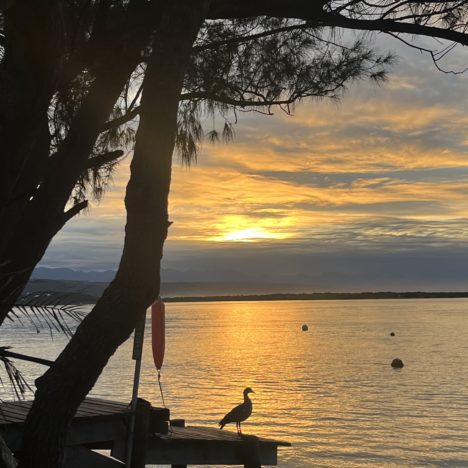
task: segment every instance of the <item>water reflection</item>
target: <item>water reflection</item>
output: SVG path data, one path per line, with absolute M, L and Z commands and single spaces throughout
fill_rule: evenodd
M 382 300 L 376 301 L 276 302 L 167 304 L 167 345 L 163 376 L 166 401 L 174 418 L 184 418 L 190 423 L 214 427 L 227 410 L 242 401 L 242 390 L 249 385 L 255 390 L 253 416 L 243 424 L 243 432 L 289 440 L 295 447 L 280 451 L 280 466 L 295 468 L 311 466 L 468 466 L 468 348 L 465 340 L 468 333 L 467 300 Z M 96 396 L 125 400 L 130 400 L 133 372 L 131 342 L 127 342 L 115 355 L 93 391 Z M 0 331 L 2 343 L 15 342 L 15 350 L 53 358 L 66 341 L 59 336 L 50 341 L 46 335 L 11 326 Z M 140 394 L 157 405 L 161 404 L 155 369 L 152 364 L 150 338 L 147 327 Z M 22 367 L 32 377 L 39 375 L 41 367 L 25 363 Z M 393 357 L 401 357 L 406 365 L 401 371 L 390 368 Z M 301 328 L 304 322 L 310 326 L 305 334 Z M 396 331 L 396 337 L 390 337 L 390 331 Z

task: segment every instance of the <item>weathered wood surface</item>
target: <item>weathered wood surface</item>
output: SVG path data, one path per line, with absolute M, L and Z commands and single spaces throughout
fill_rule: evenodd
M 252 436 L 246 435 L 240 436 L 235 432 L 213 428 L 198 426 L 191 426 L 183 427 L 171 426 L 169 434 L 165 436 L 163 435 L 158 435 L 158 438 L 185 441 L 192 441 L 196 440 L 229 442 L 240 443 Z M 278 446 L 291 446 L 289 442 L 275 440 L 266 438 L 258 437 L 260 443 L 277 445 Z
M 167 426 L 170 416 L 169 409 L 150 407 L 151 417 L 145 426 L 149 432 L 146 438 L 146 448 L 144 442 L 142 448 L 145 464 L 165 464 L 174 466 L 197 465 L 243 465 L 251 468 L 263 465 L 277 465 L 277 446 L 291 446 L 286 442 L 248 435 L 240 436 L 234 432 L 207 427 L 183 426 L 171 425 L 167 433 Z M 119 466 L 115 459 L 124 460 L 127 435 L 131 413 L 130 404 L 94 398 L 87 398 L 78 409 L 69 431 L 67 441 L 69 462 L 66 468 L 71 468 L 85 458 L 93 457 L 95 466 Z M 14 452 L 21 449 L 22 425 L 33 402 L 27 401 L 16 401 L 0 403 L 0 431 L 9 447 Z M 88 450 L 89 448 L 98 449 L 111 449 L 114 459 L 106 459 Z M 92 466 L 86 462 L 83 466 Z
M 248 466 L 277 465 L 277 446 L 291 446 L 286 442 L 246 435 L 240 436 L 234 432 L 205 427 L 177 427 L 171 426 L 169 434 L 165 435 L 157 434 L 147 441 L 146 464 L 201 465 L 243 465 Z
M 69 430 L 66 442 L 68 446 L 84 445 L 96 448 L 111 448 L 116 440 L 124 439 L 127 432 L 131 409 L 127 403 L 113 401 L 96 398 L 87 398 L 79 407 Z M 14 452 L 20 450 L 22 438 L 22 426 L 32 404 L 32 401 L 13 401 L 0 403 L 0 432 L 3 436 L 8 446 Z M 169 410 L 162 408 L 151 408 L 153 420 L 168 421 L 170 416 Z
M 92 398 L 87 398 L 80 406 L 75 416 L 77 418 L 84 418 L 104 416 L 129 413 L 130 411 L 129 407 L 124 403 L 115 402 Z M 0 404 L 0 425 L 15 423 L 23 423 L 30 409 L 32 402 L 30 401 L 7 401 Z
M 87 418 L 96 418 L 120 415 L 130 414 L 131 410 L 129 404 L 96 398 L 87 398 L 79 407 L 74 419 Z M 27 415 L 32 404 L 32 401 L 8 401 L 0 403 L 0 426 L 7 424 L 12 424 L 23 423 Z M 158 408 L 152 407 L 152 418 L 162 421 L 169 421 L 169 410 L 164 408 Z

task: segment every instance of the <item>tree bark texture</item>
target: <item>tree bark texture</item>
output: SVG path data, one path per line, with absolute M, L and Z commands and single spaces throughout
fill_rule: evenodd
M 130 336 L 138 319 L 158 296 L 160 284 L 160 265 L 164 243 L 168 228 L 168 201 L 179 97 L 182 89 L 184 74 L 193 43 L 202 23 L 207 1 L 202 0 L 180 0 L 171 2 L 165 8 L 160 26 L 156 34 L 143 88 L 141 117 L 125 200 L 127 215 L 124 250 L 116 277 L 106 290 L 90 314 L 86 317 L 69 343 L 51 368 L 36 381 L 37 390 L 34 403 L 26 421 L 20 464 L 20 468 L 53 468 L 61 466 L 67 427 L 77 408 L 96 381 L 111 355 Z
M 149 24 L 141 24 L 137 36 L 126 42 L 121 43 L 121 48 L 116 46 L 111 59 L 102 66 L 71 126 L 69 132 L 56 153 L 42 162 L 44 175 L 39 186 L 31 196 L 31 189 L 25 189 L 27 200 L 20 202 L 10 203 L 9 210 L 3 212 L 2 226 L 8 226 L 7 232 L 0 233 L 4 246 L 0 251 L 0 325 L 3 321 L 12 305 L 21 293 L 36 265 L 41 259 L 52 239 L 77 209 L 64 210 L 79 176 L 88 163 L 88 158 L 116 101 L 134 69 L 141 59 L 141 50 L 147 43 L 149 35 Z M 27 167 L 23 179 L 17 175 L 17 187 L 27 179 L 31 168 Z M 31 159 L 37 156 L 31 148 Z

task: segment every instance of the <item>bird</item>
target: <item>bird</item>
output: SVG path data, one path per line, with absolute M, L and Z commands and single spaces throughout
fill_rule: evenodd
M 243 392 L 244 398 L 244 402 L 234 408 L 228 413 L 224 417 L 219 423 L 220 429 L 223 429 L 225 425 L 231 423 L 236 422 L 237 434 L 242 435 L 241 422 L 245 421 L 252 413 L 252 402 L 248 395 L 251 393 L 255 393 L 250 387 L 246 387 Z

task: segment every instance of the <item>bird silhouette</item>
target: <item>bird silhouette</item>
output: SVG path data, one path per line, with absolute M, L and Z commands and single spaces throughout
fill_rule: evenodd
M 242 436 L 241 422 L 245 421 L 252 413 L 252 402 L 248 395 L 250 393 L 255 393 L 250 387 L 246 387 L 243 392 L 244 398 L 244 402 L 234 408 L 228 413 L 224 417 L 219 423 L 220 429 L 222 429 L 227 424 L 235 422 L 238 434 Z

